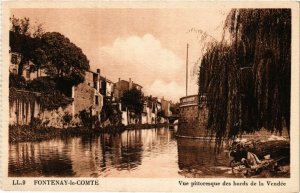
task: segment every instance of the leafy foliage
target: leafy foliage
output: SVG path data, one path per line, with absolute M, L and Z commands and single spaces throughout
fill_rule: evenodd
M 31 68 L 32 71 L 37 71 L 40 69 L 44 69 L 47 74 L 55 78 L 68 87 L 67 90 L 75 85 L 75 86 L 84 81 L 85 71 L 90 68 L 88 59 L 79 47 L 78 47 L 67 38 L 58 32 L 44 32 L 42 25 L 38 24 L 32 27 L 31 27 L 29 18 L 20 19 L 12 17 L 11 20 L 12 26 L 10 30 L 10 46 L 12 52 L 17 52 L 21 54 L 21 60 L 18 66 L 18 74 L 22 76 L 23 70 L 25 65 L 31 61 L 35 64 Z
M 22 89 L 26 87 L 26 81 L 24 77 L 22 76 L 17 75 L 15 74 L 11 74 L 10 72 L 9 77 L 9 87 L 13 87 L 18 89 Z
M 177 103 L 173 104 L 175 103 L 171 103 L 170 110 L 172 113 L 172 115 L 179 115 L 180 112 L 179 108 L 180 104 L 178 101 Z
M 143 111 L 144 97 L 142 91 L 139 90 L 135 88 L 132 89 L 128 91 L 124 92 L 123 96 L 121 98 L 122 105 L 126 106 L 128 109 L 128 110 L 133 112 L 137 115 L 141 115 L 141 114 Z
M 83 110 L 79 112 L 79 117 L 84 127 L 91 129 L 93 126 L 94 125 L 98 125 L 98 118 L 97 116 L 93 116 L 90 112 L 86 110 Z
M 28 82 L 26 90 L 29 90 L 37 92 L 43 92 L 47 93 L 52 92 L 55 90 L 56 84 L 55 80 L 53 78 L 49 77 L 40 77 Z
M 35 105 L 34 104 L 35 99 L 40 105 L 42 110 L 54 110 L 60 107 L 64 108 L 68 105 L 72 103 L 73 99 L 68 97 L 56 89 L 56 83 L 54 79 L 50 77 L 40 77 L 28 82 L 25 81 L 24 77 L 18 75 L 10 74 L 10 94 L 9 92 L 11 102 L 15 101 L 23 103 Z M 18 89 L 19 91 L 15 90 Z
M 42 48 L 47 56 L 49 63 L 45 66 L 46 73 L 54 77 L 60 78 L 67 83 L 71 85 L 77 85 L 84 81 L 85 71 L 90 68 L 88 59 L 83 53 L 81 49 L 74 44 L 67 38 L 61 34 L 57 32 L 47 32 L 41 36 Z
M 21 57 L 21 61 L 18 65 L 18 75 L 14 75 L 10 74 L 10 86 L 18 89 L 38 92 L 41 93 L 38 98 L 42 109 L 49 110 L 57 109 L 60 107 L 65 107 L 72 102 L 70 91 L 72 87 L 84 81 L 85 71 L 89 69 L 89 62 L 81 50 L 67 38 L 56 32 L 51 32 L 44 33 L 44 31 L 41 24 L 31 26 L 29 18 L 18 19 L 12 16 L 11 21 L 10 37 L 9 40 L 11 51 L 20 53 Z M 31 71 L 37 71 L 37 79 L 26 82 L 22 76 L 23 70 L 26 64 L 29 64 L 29 60 L 33 62 L 33 66 L 29 66 Z M 38 70 L 43 68 L 49 76 L 47 77 L 39 77 Z M 16 94 L 14 99 L 19 98 Z
M 71 122 L 73 117 L 72 116 L 72 115 L 66 112 L 65 113 L 62 118 L 63 123 L 64 127 L 65 125 L 68 126 Z
M 230 33 L 230 43 L 224 40 L 209 47 L 201 62 L 199 81 L 199 95 L 207 95 L 209 115 L 207 127 L 212 129 L 215 132 L 219 142 L 225 137 L 231 137 L 244 132 L 251 132 L 265 128 L 271 131 L 277 131 L 281 132 L 284 127 L 290 128 L 291 55 L 291 9 L 233 9 L 229 14 L 225 22 L 224 31 Z
M 106 97 L 104 97 L 104 103 L 101 112 L 101 121 L 103 122 L 107 120 L 108 119 L 112 125 L 117 126 L 115 125 L 119 125 L 123 122 L 121 122 L 122 118 L 122 112 L 121 112 L 117 103 L 113 104 L 111 100 Z
M 53 91 L 41 93 L 40 97 L 39 98 L 39 103 L 41 107 L 42 110 L 55 110 L 59 108 L 60 107 L 64 108 L 66 107 L 73 102 L 73 99 L 65 96 L 65 95 L 56 90 Z

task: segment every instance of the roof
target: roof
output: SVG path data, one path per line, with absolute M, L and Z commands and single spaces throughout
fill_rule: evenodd
M 144 88 L 142 86 L 136 83 L 133 83 L 134 86 L 138 86 L 142 88 Z
M 132 80 L 132 85 L 135 86 L 137 86 L 143 88 L 142 86 L 136 83 L 135 84 Z M 120 82 L 125 82 L 129 84 L 129 81 L 125 80 L 120 80 Z M 119 82 L 114 83 L 117 84 Z
M 100 80 L 104 80 L 110 83 L 114 83 L 114 82 L 106 78 L 107 77 L 100 76 Z
M 86 70 L 86 72 L 91 72 L 89 73 L 97 74 L 97 73 L 90 70 Z

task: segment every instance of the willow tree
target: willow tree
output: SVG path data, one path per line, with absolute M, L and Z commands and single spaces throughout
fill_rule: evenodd
M 200 65 L 199 90 L 200 95 L 206 94 L 208 102 L 208 111 L 209 111 L 207 127 L 216 134 L 219 143 L 223 138 L 229 138 L 245 132 L 247 133 L 259 130 L 264 128 L 272 132 L 282 132 L 283 128 L 290 129 L 290 102 L 291 80 L 291 9 L 234 9 L 228 14 L 224 28 L 224 34 L 229 32 L 229 37 L 209 47 L 203 57 Z

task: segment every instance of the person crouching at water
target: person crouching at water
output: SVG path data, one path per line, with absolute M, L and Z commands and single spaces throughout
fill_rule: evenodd
M 231 156 L 234 157 L 235 161 L 237 161 L 242 163 L 248 168 L 254 167 L 261 163 L 261 162 L 255 154 L 251 152 L 246 150 L 243 144 L 237 144 L 236 147 L 236 151 L 231 152 Z

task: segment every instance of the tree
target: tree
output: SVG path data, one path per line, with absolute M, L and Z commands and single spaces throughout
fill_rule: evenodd
M 47 58 L 47 56 L 44 50 L 40 48 L 38 48 L 34 50 L 32 55 L 31 60 L 34 64 L 31 69 L 31 71 L 36 71 L 37 73 L 37 77 L 39 77 L 39 70 L 45 67 L 45 63 L 46 65 L 48 61 Z
M 179 109 L 180 103 L 176 102 L 178 103 L 173 104 L 175 103 L 171 103 L 170 110 L 172 113 L 172 115 L 179 115 L 180 111 Z
M 117 126 L 115 125 L 120 125 L 122 122 L 122 113 L 119 108 L 119 105 L 117 103 L 113 103 L 111 100 L 106 97 L 104 97 L 104 103 L 101 112 L 101 121 L 103 122 L 107 120 L 108 119 L 112 125 Z
M 79 47 L 78 47 L 67 38 L 58 32 L 49 32 L 45 33 L 41 24 L 37 24 L 31 27 L 29 18 L 20 19 L 13 17 L 9 19 L 11 20 L 10 39 L 10 43 L 11 51 L 21 53 L 21 60 L 18 67 L 18 74 L 22 76 L 23 70 L 25 65 L 31 61 L 35 64 L 31 68 L 32 71 L 37 71 L 43 68 L 47 74 L 57 79 L 59 83 L 58 85 L 63 85 L 62 90 L 67 89 L 84 81 L 85 71 L 90 68 L 88 59 Z
M 30 60 L 40 60 L 45 58 L 45 56 L 40 52 L 42 51 L 38 50 L 41 45 L 40 44 L 40 38 L 43 33 L 43 28 L 41 24 L 37 24 L 37 25 L 32 27 L 30 24 L 30 19 L 25 17 L 23 19 L 15 18 L 14 16 L 10 18 L 11 24 L 9 43 L 10 45 L 11 51 L 20 53 L 21 55 L 21 60 L 18 66 L 18 75 L 22 75 L 25 64 L 28 64 Z
M 209 115 L 207 127 L 215 131 L 218 143 L 225 137 L 229 138 L 241 133 L 256 131 L 265 128 L 272 132 L 275 131 L 281 132 L 284 127 L 290 128 L 291 55 L 291 10 L 287 9 L 233 9 L 227 17 L 223 31 L 230 33 L 230 43 L 224 40 L 209 47 L 201 62 L 199 81 L 199 95 L 207 94 Z
M 42 35 L 41 40 L 42 50 L 44 50 L 48 60 L 47 66 L 46 64 L 45 68 L 47 74 L 55 77 L 60 80 L 62 84 L 73 86 L 78 84 L 84 81 L 85 72 L 90 68 L 88 59 L 81 49 L 74 44 L 67 38 L 61 34 L 57 32 L 48 32 Z
M 121 98 L 122 105 L 126 106 L 128 109 L 130 111 L 135 113 L 135 115 L 139 116 L 141 115 L 143 111 L 144 97 L 142 91 L 139 90 L 135 88 L 132 89 L 127 91 L 126 91 Z

